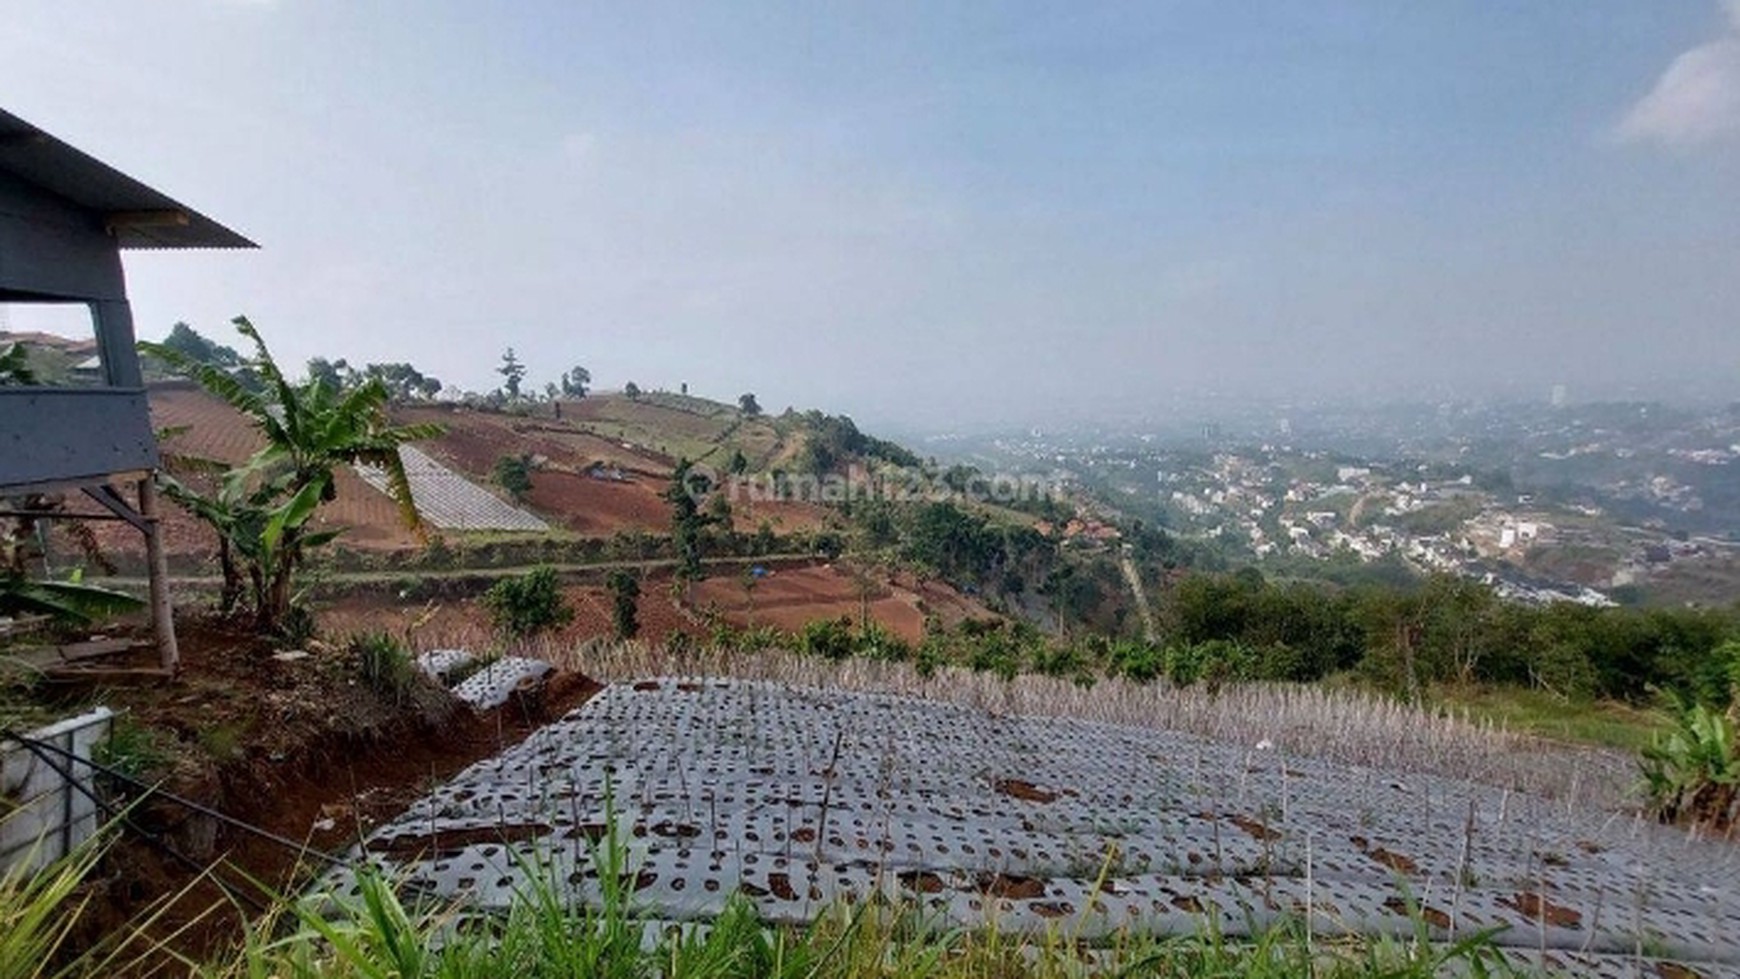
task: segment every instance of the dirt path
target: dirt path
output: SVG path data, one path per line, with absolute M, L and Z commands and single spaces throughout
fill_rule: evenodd
M 495 567 L 435 569 L 406 568 L 390 571 L 348 571 L 328 572 L 321 576 L 323 582 L 338 584 L 378 584 L 399 580 L 411 575 L 437 580 L 496 579 L 518 576 L 541 567 L 551 567 L 563 576 L 586 576 L 621 569 L 645 571 L 674 567 L 679 562 L 672 557 L 621 561 L 540 563 Z M 750 566 L 788 567 L 826 559 L 807 553 L 786 553 L 753 557 L 727 556 L 704 558 L 702 564 L 711 567 Z M 95 584 L 125 589 L 146 587 L 147 579 L 135 576 L 91 576 L 86 579 Z M 181 575 L 168 578 L 172 586 L 220 586 L 223 580 L 217 575 Z
M 1147 641 L 1152 643 L 1157 641 L 1158 635 L 1148 597 L 1141 583 L 1139 573 L 1127 551 L 1120 550 L 1118 563 L 1135 600 L 1137 610 L 1143 624 L 1144 636 Z

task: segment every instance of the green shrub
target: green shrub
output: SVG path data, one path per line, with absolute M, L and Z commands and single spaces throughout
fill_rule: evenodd
M 843 660 L 852 655 L 855 645 L 851 620 L 845 617 L 835 619 L 808 622 L 799 635 L 799 648 L 804 654 L 817 655 L 834 660 Z
M 858 632 L 855 643 L 857 653 L 871 659 L 887 661 L 905 661 L 911 658 L 913 654 L 912 646 L 903 639 L 877 622 L 871 621 Z
M 540 567 L 517 577 L 500 580 L 490 587 L 482 599 L 498 632 L 511 638 L 523 639 L 566 624 L 573 618 L 573 612 L 562 597 L 556 572 L 550 567 Z
M 523 454 L 499 457 L 493 466 L 492 478 L 516 502 L 522 502 L 532 489 L 531 461 L 529 456 Z
M 1041 645 L 1035 651 L 1032 664 L 1035 671 L 1053 677 L 1075 676 L 1084 671 L 1086 666 L 1086 660 L 1076 646 L 1064 642 L 1052 645 Z
M 1165 673 L 1165 652 L 1154 644 L 1124 640 L 1113 644 L 1108 653 L 1111 670 L 1137 683 L 1149 683 Z

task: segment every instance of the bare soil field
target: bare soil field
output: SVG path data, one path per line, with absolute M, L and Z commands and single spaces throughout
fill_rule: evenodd
M 926 612 L 933 613 L 949 625 L 968 617 L 989 617 L 990 613 L 942 583 L 874 579 L 863 589 L 851 574 L 829 563 L 812 567 L 775 570 L 746 588 L 747 577 L 712 577 L 696 586 L 695 604 L 717 610 L 728 621 L 739 626 L 768 625 L 793 633 L 813 621 L 846 618 L 857 621 L 867 600 L 872 619 L 913 644 L 923 639 Z
M 638 611 L 641 641 L 662 643 L 678 632 L 700 640 L 707 637 L 709 616 L 715 615 L 735 627 L 770 626 L 793 633 L 813 621 L 847 617 L 856 622 L 861 610 L 858 584 L 849 574 L 829 565 L 775 567 L 754 589 L 752 603 L 743 586 L 746 575 L 718 571 L 695 586 L 687 602 L 674 595 L 669 570 L 657 570 L 642 577 Z M 324 631 L 333 636 L 369 631 L 385 631 L 410 640 L 419 650 L 459 646 L 480 650 L 499 645 L 488 626 L 488 614 L 475 594 L 420 602 L 385 591 L 359 591 L 320 602 L 317 608 Z M 991 612 L 942 583 L 880 580 L 871 584 L 869 613 L 876 622 L 911 642 L 921 641 L 927 610 L 949 626 L 969 617 L 989 617 Z M 573 648 L 589 640 L 607 639 L 614 635 L 611 594 L 595 576 L 593 580 L 565 583 L 562 593 L 575 614 L 570 623 L 537 641 L 539 648 Z
M 451 406 L 402 406 L 393 408 L 394 419 L 406 423 L 431 423 L 443 425 L 447 432 L 424 447 L 459 470 L 479 479 L 489 479 L 498 458 L 513 452 L 527 452 L 543 457 L 551 467 L 577 473 L 596 464 L 654 476 L 668 475 L 675 461 L 655 452 L 627 447 L 621 443 L 583 430 L 565 417 L 559 420 L 546 415 L 534 417 L 475 411 Z
M 334 636 L 370 631 L 386 631 L 401 637 L 409 636 L 418 649 L 461 647 L 482 651 L 498 645 L 488 623 L 488 614 L 477 597 L 451 598 L 420 603 L 403 600 L 390 593 L 353 593 L 321 603 L 319 613 L 323 630 Z M 541 645 L 569 648 L 590 639 L 613 636 L 612 595 L 599 583 L 569 583 L 562 588 L 563 595 L 575 617 L 563 627 L 539 639 Z M 646 577 L 638 604 L 639 638 L 660 644 L 678 632 L 699 638 L 706 632 L 698 617 L 680 608 L 671 598 L 668 572 Z
M 656 393 L 635 400 L 619 395 L 602 395 L 562 403 L 562 418 L 608 439 L 633 443 L 639 451 L 657 453 L 674 463 L 678 456 L 723 467 L 733 451 L 741 451 L 753 467 L 760 467 L 777 454 L 783 444 L 773 424 L 762 418 L 744 418 L 731 407 L 695 398 Z
M 580 535 L 607 537 L 619 531 L 638 530 L 661 534 L 670 532 L 671 508 L 660 495 L 661 487 L 642 477 L 627 477 L 619 481 L 569 473 L 543 471 L 532 475 L 532 489 L 526 499 L 531 508 Z

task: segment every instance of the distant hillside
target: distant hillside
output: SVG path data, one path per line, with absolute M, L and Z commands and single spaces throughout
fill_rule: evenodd
M 600 394 L 503 410 L 438 403 L 398 404 L 391 410 L 397 422 L 438 422 L 446 433 L 418 447 L 436 462 L 490 494 L 510 499 L 494 478 L 497 465 L 504 458 L 527 460 L 532 488 L 513 504 L 544 520 L 566 539 L 608 539 L 624 533 L 661 537 L 670 532 L 671 510 L 663 496 L 677 462 L 686 458 L 725 475 L 736 463 L 746 475 L 845 468 L 863 462 L 866 448 L 884 457 L 911 458 L 903 449 L 859 433 L 848 419 L 812 412 L 778 416 L 746 415 L 737 406 L 657 391 L 630 398 L 621 394 Z M 260 445 L 260 437 L 241 414 L 187 381 L 153 383 L 149 391 L 154 425 L 164 436 L 165 455 L 239 463 Z M 422 542 L 398 522 L 396 510 L 386 496 L 352 471 L 340 471 L 337 498 L 321 510 L 318 520 L 324 525 L 345 528 L 341 548 L 376 552 L 420 549 Z M 731 501 L 732 529 L 740 534 L 771 533 L 781 538 L 843 528 L 843 518 L 830 508 L 811 502 L 751 499 L 744 493 Z M 166 538 L 179 566 L 196 567 L 212 555 L 216 542 L 205 527 L 175 507 L 166 508 Z M 119 555 L 130 556 L 139 548 L 135 535 L 100 526 L 100 537 Z

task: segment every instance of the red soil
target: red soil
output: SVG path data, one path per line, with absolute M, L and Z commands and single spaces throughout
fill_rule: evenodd
M 876 575 L 865 590 L 849 572 L 827 565 L 774 570 L 747 589 L 745 577 L 712 577 L 700 583 L 695 592 L 695 604 L 716 609 L 728 621 L 738 625 L 768 625 L 794 632 L 813 621 L 845 617 L 855 620 L 860 616 L 867 598 L 871 618 L 909 642 L 922 641 L 926 612 L 934 613 L 948 625 L 974 615 L 985 615 L 985 610 L 945 585 L 933 582 L 921 583 L 898 579 L 890 582 Z

